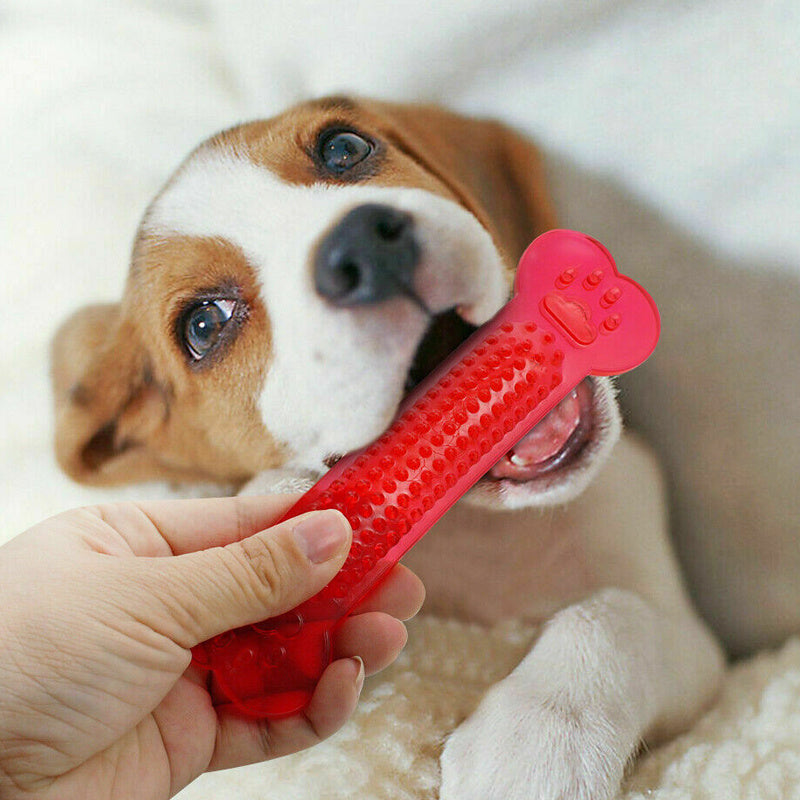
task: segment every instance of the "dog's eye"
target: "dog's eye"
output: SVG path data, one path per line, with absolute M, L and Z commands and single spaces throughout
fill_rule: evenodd
M 368 157 L 372 151 L 372 145 L 360 135 L 349 131 L 339 131 L 325 134 L 320 141 L 319 150 L 321 159 L 326 168 L 332 172 L 337 173 L 345 172 Z
M 234 300 L 219 299 L 204 301 L 189 308 L 183 315 L 181 327 L 181 334 L 186 348 L 193 359 L 198 361 L 207 355 L 219 341 L 224 328 L 229 321 L 237 304 Z

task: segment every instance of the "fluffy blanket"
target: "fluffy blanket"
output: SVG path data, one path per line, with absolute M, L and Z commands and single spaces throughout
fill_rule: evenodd
M 205 775 L 178 796 L 182 800 L 281 798 L 285 800 L 340 800 L 356 797 L 378 800 L 435 800 L 438 796 L 438 758 L 445 735 L 476 706 L 484 690 L 511 671 L 535 638 L 536 631 L 512 623 L 486 631 L 477 627 L 421 617 L 410 625 L 409 645 L 393 667 L 367 681 L 361 702 L 353 719 L 331 739 L 306 753 L 233 771 Z M 796 800 L 800 795 L 800 640 L 794 638 L 777 653 L 763 654 L 730 669 L 719 702 L 687 734 L 639 758 L 624 785 L 619 800 Z
M 297 0 L 291 3 L 219 0 L 7 0 L 0 2 L 0 176 L 0 267 L 5 345 L 0 351 L 0 542 L 62 508 L 107 498 L 168 496 L 172 489 L 156 484 L 103 492 L 76 486 L 59 473 L 52 456 L 47 344 L 57 323 L 78 304 L 115 299 L 121 293 L 130 244 L 140 211 L 174 166 L 199 139 L 238 120 L 270 114 L 301 98 L 341 90 L 396 99 L 442 102 L 464 112 L 498 116 L 536 137 L 548 152 L 564 222 L 605 240 L 626 271 L 644 255 L 667 270 L 686 260 L 736 278 L 754 273 L 797 291 L 800 251 L 797 199 L 800 194 L 800 64 L 796 52 L 800 23 L 797 3 L 761 0 L 700 0 L 686 5 L 652 0 L 536 0 L 447 4 Z M 414 624 L 408 649 L 396 666 L 369 682 L 358 715 L 332 742 L 281 762 L 206 777 L 182 793 L 182 798 L 341 797 L 435 798 L 440 738 L 475 705 L 484 688 L 511 668 L 536 632 L 509 625 L 486 633 L 440 621 L 423 619 Z M 624 790 L 630 798 L 797 798 L 800 784 L 800 641 L 793 639 L 777 652 L 765 652 L 731 668 L 720 702 L 685 736 L 640 758 Z M 783 491 L 778 504 L 793 524 L 798 468 L 787 469 L 788 481 L 751 462 L 769 491 Z M 785 430 L 783 451 L 800 462 L 800 429 Z M 700 503 L 678 491 L 678 516 L 695 514 Z M 777 368 L 796 369 L 797 358 Z

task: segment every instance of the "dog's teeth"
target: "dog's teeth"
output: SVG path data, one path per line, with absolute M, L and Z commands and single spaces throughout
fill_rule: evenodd
M 529 462 L 515 453 L 510 456 L 510 460 L 515 466 L 524 467 L 529 466 Z

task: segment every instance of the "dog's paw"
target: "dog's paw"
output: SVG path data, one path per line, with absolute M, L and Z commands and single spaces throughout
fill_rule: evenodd
M 239 490 L 238 494 L 245 495 L 280 494 L 289 493 L 303 493 L 312 487 L 319 476 L 308 472 L 301 472 L 282 469 L 271 469 L 262 471 L 255 476 Z
M 441 758 L 441 779 L 440 800 L 606 800 L 614 797 L 619 787 L 628 755 L 620 746 L 613 722 L 595 710 L 566 708 L 554 698 L 533 697 L 524 685 L 517 685 L 507 679 L 490 692 L 473 715 L 453 732 L 446 742 Z

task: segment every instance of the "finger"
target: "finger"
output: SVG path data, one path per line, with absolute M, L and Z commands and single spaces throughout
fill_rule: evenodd
M 301 496 L 297 494 L 247 496 L 112 504 L 99 506 L 98 510 L 104 521 L 125 538 L 134 553 L 138 555 L 150 555 L 152 550 L 151 537 L 156 536 L 167 544 L 172 554 L 178 555 L 221 546 L 247 538 L 268 527 L 281 518 Z
M 378 611 L 383 612 L 401 620 L 407 620 L 411 618 L 420 610 L 425 598 L 425 590 L 421 580 L 409 569 L 401 564 L 397 564 L 375 590 L 371 593 L 355 607 L 353 614 L 360 614 L 372 611 Z
M 187 649 L 224 631 L 276 616 L 289 610 L 318 592 L 331 580 L 344 561 L 351 542 L 351 528 L 345 517 L 338 510 L 308 512 L 257 534 L 226 546 L 173 557 L 157 558 L 114 559 L 110 567 L 124 571 L 123 587 L 134 587 L 130 610 L 153 628 Z
M 338 628 L 333 643 L 334 658 L 361 657 L 364 663 L 367 676 L 373 674 L 385 668 L 395 660 L 406 644 L 408 637 L 407 631 L 403 623 L 391 616 L 376 612 L 371 612 L 347 618 Z
M 158 729 L 158 734 L 169 756 L 170 772 L 170 798 L 203 772 L 213 751 L 217 717 L 215 709 L 211 704 L 204 684 L 194 676 L 186 675 L 173 686 L 152 713 Z
M 218 707 L 219 726 L 215 749 L 208 770 L 219 770 L 258 762 L 290 754 L 313 746 L 337 731 L 347 720 L 354 711 L 363 682 L 363 664 L 351 658 L 333 662 L 324 672 L 308 706 L 303 713 L 276 720 L 252 720 L 238 715 L 227 706 Z

